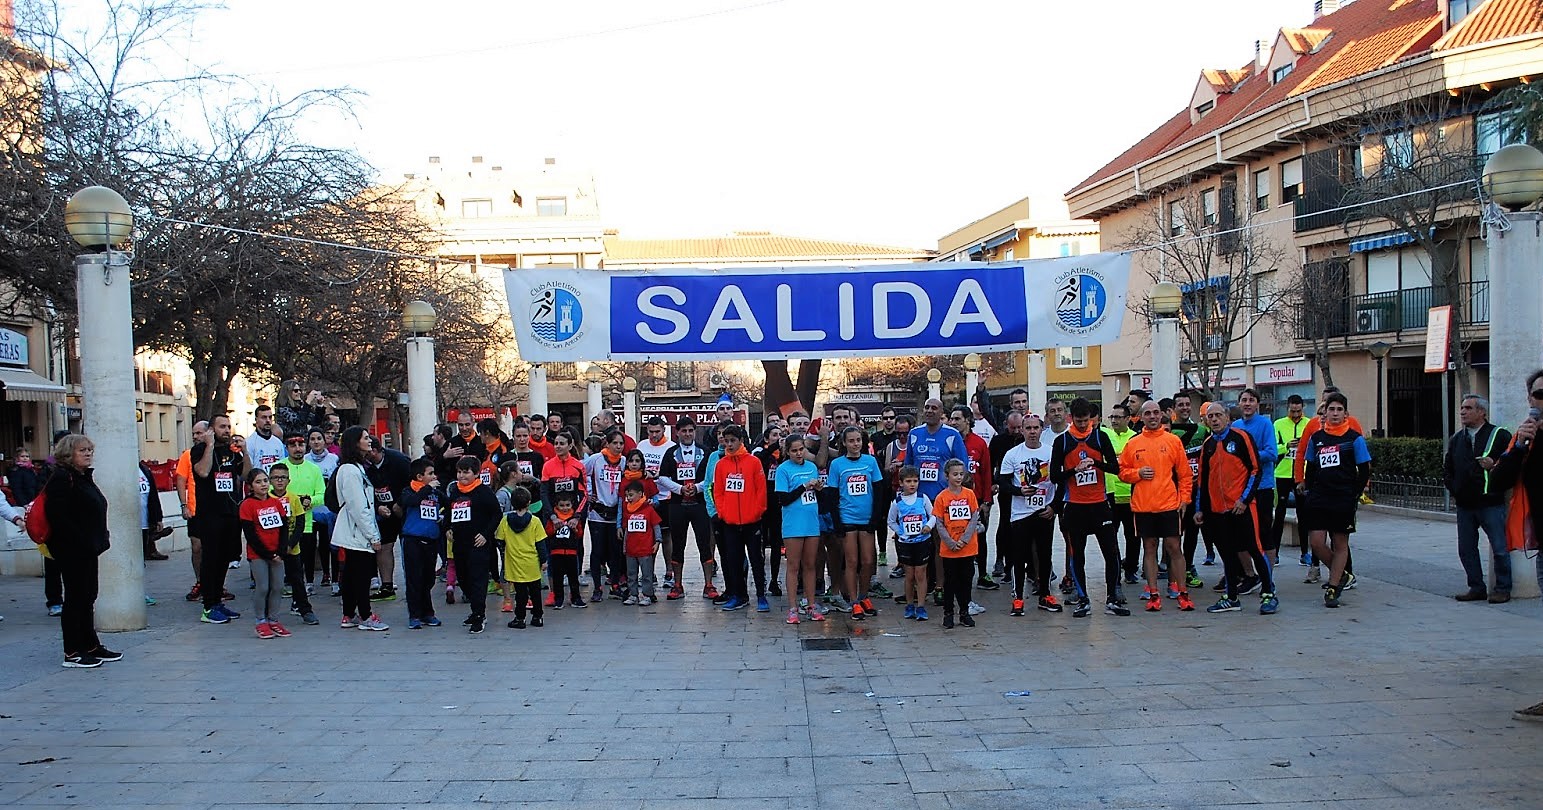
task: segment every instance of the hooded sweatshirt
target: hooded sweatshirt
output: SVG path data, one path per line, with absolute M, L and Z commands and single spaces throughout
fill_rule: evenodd
M 525 583 L 538 581 L 541 577 L 540 564 L 536 544 L 547 537 L 543 524 L 528 511 L 520 511 L 509 514 L 500 520 L 495 534 L 496 540 L 504 545 L 504 578 L 511 582 Z

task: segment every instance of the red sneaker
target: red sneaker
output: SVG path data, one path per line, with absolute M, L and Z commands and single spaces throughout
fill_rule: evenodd
M 544 607 L 555 607 L 555 594 L 549 591 L 545 595 L 543 603 Z
M 720 594 L 714 585 L 708 582 L 704 587 L 701 598 L 710 600 L 717 598 Z
M 1184 591 L 1179 593 L 1178 601 L 1178 606 L 1181 611 L 1191 611 L 1195 610 L 1195 605 L 1191 599 L 1187 591 Z
M 292 635 L 291 631 L 287 630 L 282 624 L 276 621 L 273 621 L 269 623 L 270 630 L 278 637 L 288 637 Z
M 678 600 L 684 598 L 684 591 L 681 585 L 678 583 L 669 590 L 667 597 L 668 600 Z
M 1145 609 L 1149 612 L 1159 612 L 1162 608 L 1162 600 L 1160 596 L 1156 596 L 1156 598 L 1148 600 Z
M 1025 604 L 1023 599 L 1013 599 L 1011 607 L 1011 615 L 1016 616 L 1023 616 Z
M 275 633 L 272 629 L 270 623 L 266 622 L 258 622 L 255 627 L 256 635 L 261 639 L 271 639 L 275 637 Z

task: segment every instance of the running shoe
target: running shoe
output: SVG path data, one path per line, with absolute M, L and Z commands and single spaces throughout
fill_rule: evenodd
M 501 591 L 500 583 L 496 580 L 490 580 L 487 586 L 487 595 L 495 595 L 500 593 Z
M 423 628 L 423 623 L 418 617 L 410 617 L 407 624 L 407 628 L 410 630 L 419 630 Z
M 843 613 L 848 613 L 852 611 L 853 607 L 846 599 L 839 594 L 835 594 L 829 600 L 829 605 L 832 610 Z
M 47 615 L 50 617 L 58 617 L 62 616 L 62 605 L 47 605 Z
M 941 622 L 941 626 L 945 629 L 952 629 L 954 626 L 954 616 L 952 612 L 948 612 L 946 611 Z
M 389 625 L 380 619 L 378 614 L 372 613 L 369 617 L 358 623 L 359 629 L 369 631 L 384 631 L 389 630 Z
M 1127 572 L 1124 576 L 1124 584 L 1139 584 L 1140 580 L 1134 572 Z
M 502 600 L 500 612 L 507 613 L 512 613 L 515 609 L 511 598 L 506 598 Z
M 370 594 L 370 601 L 394 601 L 397 597 L 396 589 L 391 585 L 385 585 Z
M 635 596 L 629 596 L 624 600 L 623 599 L 623 604 L 627 606 L 636 606 L 638 603 L 638 598 Z
M 768 593 L 774 597 L 779 597 L 783 596 L 783 591 L 779 583 L 773 580 L 768 587 Z
M 932 596 L 934 605 L 940 607 L 944 605 L 944 596 L 942 588 L 941 587 L 934 589 Z
M 1000 581 L 1006 574 L 1004 562 L 1001 559 L 997 560 L 992 569 L 992 576 Z
M 222 603 L 219 607 L 228 618 L 235 619 L 241 617 L 241 613 L 235 610 L 227 603 Z
M 1214 553 L 1207 553 L 1204 559 L 1202 564 L 1207 566 L 1211 566 L 1215 565 L 1215 557 Z
M 1224 577 L 1219 578 L 1216 584 L 1212 588 L 1213 592 L 1221 593 L 1225 593 L 1227 589 L 1225 575 Z
M 890 572 L 889 577 L 895 579 L 902 579 L 904 575 L 903 567 L 897 564 Z
M 506 626 L 511 629 L 525 629 L 527 626 L 525 621 L 520 618 L 510 619 Z
M 1154 598 L 1147 601 L 1145 609 L 1149 612 L 1159 612 L 1162 608 L 1162 600 L 1159 598 Z
M 1357 588 L 1358 580 L 1355 574 L 1350 572 L 1345 572 L 1344 577 L 1344 584 L 1342 590 L 1352 590 Z
M 666 572 L 663 578 L 663 586 L 669 589 L 673 589 L 675 585 L 675 580 L 673 572 Z
M 628 594 L 626 587 L 622 586 L 612 586 L 610 593 L 610 598 L 616 600 L 624 600 Z M 527 608 L 531 607 L 527 604 Z
M 875 581 L 870 588 L 868 593 L 872 597 L 876 597 L 882 599 L 889 599 L 895 595 L 890 590 L 881 583 Z
M 102 661 L 99 659 L 87 654 L 66 656 L 63 660 L 62 666 L 66 668 L 94 668 L 102 666 Z
M 273 639 L 276 635 L 267 621 L 258 621 L 255 626 L 256 635 L 261 639 Z
M 445 604 L 452 605 L 456 603 L 455 590 L 455 585 L 447 585 L 444 594 Z
M 602 603 L 606 597 L 602 589 L 597 587 L 593 591 L 591 595 L 590 601 L 596 603 Z
M 1240 584 L 1238 591 L 1239 595 L 1249 595 L 1255 593 L 1260 587 L 1262 583 L 1262 579 L 1257 576 L 1246 576 Z
M 1305 584 L 1317 583 L 1321 577 L 1321 570 L 1320 566 L 1314 565 L 1309 568 L 1303 582 Z
M 1331 585 L 1324 590 L 1324 606 L 1327 608 L 1336 608 L 1340 607 L 1340 601 L 1341 589 Z
M 555 594 L 549 590 L 545 595 L 543 601 L 543 607 L 555 607 Z
M 826 616 L 824 611 L 817 605 L 810 607 L 809 614 L 811 621 L 822 622 L 826 620 Z
M 1111 615 L 1126 617 L 1131 616 L 1131 611 L 1121 603 L 1115 602 L 1106 602 L 1105 609 L 1105 613 Z
M 786 623 L 792 625 L 800 624 L 800 619 L 796 608 L 788 610 L 786 619 Z
M 1010 615 L 1017 616 L 1024 616 L 1024 600 L 1020 599 L 1013 599 Z
M 1237 612 L 1241 610 L 1241 606 L 1237 601 L 1224 597 L 1205 610 L 1209 613 Z
M 552 609 L 557 610 L 563 610 L 566 606 L 566 601 L 558 601 L 554 599 L 553 604 L 549 605 Z
M 292 586 L 288 585 L 284 585 L 281 592 L 282 597 L 288 598 L 293 596 Z
M 530 626 L 533 628 L 539 628 L 544 627 L 544 618 L 540 615 L 535 615 L 530 621 Z
M 1195 605 L 1188 593 L 1189 592 L 1181 592 L 1178 596 L 1178 606 L 1180 611 L 1187 612 L 1195 610 Z
M 861 604 L 866 615 L 870 617 L 877 616 L 878 612 L 876 608 L 873 604 L 871 598 L 866 598 L 861 601 Z
M 588 603 L 584 601 L 581 597 L 575 596 L 571 603 L 573 608 L 579 609 L 588 607 Z
M 1141 600 L 1145 602 L 1150 602 L 1159 598 L 1158 593 L 1150 587 L 1144 587 L 1142 593 Z
M 721 609 L 726 612 L 738 611 L 748 606 L 749 601 L 736 596 L 731 598 L 724 604 Z
M 720 593 L 713 584 L 710 582 L 704 586 L 702 593 L 702 598 L 708 600 L 712 600 L 718 597 Z
M 330 586 L 330 590 L 331 596 L 335 597 L 339 597 L 341 589 L 340 584 L 334 581 Z
M 231 561 L 228 565 L 228 569 L 235 570 L 241 568 L 242 564 L 241 559 L 237 559 Z
M 1300 555 L 1299 562 L 1300 567 L 1310 567 L 1312 563 L 1311 558 L 1311 552 L 1304 552 Z
M 301 615 L 302 622 L 309 626 L 314 626 L 319 624 L 319 619 L 314 612 L 307 611 Z
M 675 583 L 670 588 L 666 596 L 667 600 L 678 600 L 684 598 L 684 591 L 682 587 L 679 583 Z
M 882 568 L 888 566 L 887 553 L 881 551 L 877 557 L 877 567 Z
M 852 605 L 851 608 L 851 616 L 854 621 L 862 621 L 866 618 L 864 610 L 860 602 Z
M 962 615 L 972 616 L 982 614 L 986 612 L 986 608 L 971 600 L 967 605 L 967 608 Z
M 192 602 L 201 601 L 201 584 L 195 582 L 188 593 L 184 597 L 186 601 Z
M 979 577 L 977 581 L 976 586 L 984 590 L 996 590 L 1001 587 L 990 575 Z
M 908 619 L 914 619 L 916 616 L 916 608 L 908 603 L 904 609 L 903 618 Z
M 925 604 L 920 604 L 915 607 L 913 618 L 918 621 L 928 621 L 928 616 Z
M 1063 609 L 1054 596 L 1048 594 L 1038 599 L 1038 608 L 1043 611 L 1054 613 L 1062 612 Z M 1021 600 L 1015 600 L 1015 607 L 1021 607 Z
M 1072 614 L 1074 618 L 1085 618 L 1091 615 L 1091 605 L 1090 601 L 1086 599 L 1082 599 L 1077 602 L 1073 610 Z
M 1071 594 L 1075 592 L 1076 588 L 1069 574 L 1062 578 L 1059 587 L 1062 594 Z
M 960 624 L 966 627 L 975 627 L 976 623 L 973 617 L 968 612 L 960 616 Z
M 1197 589 L 1204 587 L 1204 581 L 1192 567 L 1187 573 L 1186 583 L 1187 587 Z
M 346 615 L 342 617 L 339 625 L 340 629 L 350 629 L 357 628 L 359 624 L 358 620 L 352 616 Z
M 288 637 L 292 635 L 291 631 L 290 631 L 280 623 L 276 621 L 271 621 L 269 624 L 270 628 L 275 635 L 279 637 Z
M 217 605 L 215 607 L 203 610 L 201 614 L 200 621 L 204 623 L 221 624 L 229 623 L 230 619 L 224 612 L 221 606 Z
M 1261 601 L 1259 611 L 1260 615 L 1272 615 L 1278 612 L 1279 603 L 1275 594 L 1271 593 L 1265 593 L 1261 595 Z
M 105 663 L 117 662 L 123 659 L 123 653 L 112 651 L 99 645 L 87 654 Z
M 727 603 L 731 598 L 729 594 L 721 592 L 718 595 L 712 598 L 711 603 L 715 606 L 721 606 Z
M 422 620 L 426 627 L 438 627 L 442 626 L 442 621 L 435 616 L 430 616 Z
M 641 607 L 645 607 L 652 606 L 657 601 L 653 596 L 644 595 L 639 597 L 638 605 Z
M 1166 592 L 1167 598 L 1170 600 L 1177 600 L 1181 593 L 1174 587 L 1170 586 Z
M 470 634 L 480 634 L 484 632 L 485 628 L 485 621 L 481 618 L 475 618 L 471 623 L 468 628 Z
M 769 602 L 765 596 L 757 596 L 756 608 L 757 612 L 763 613 L 770 612 Z

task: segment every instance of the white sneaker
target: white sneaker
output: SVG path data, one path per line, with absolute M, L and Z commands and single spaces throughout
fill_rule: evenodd
M 634 606 L 639 604 L 639 599 L 635 596 L 629 595 L 624 601 L 623 599 L 623 604 L 629 606 Z
M 372 578 L 371 583 L 371 590 L 379 590 L 381 587 L 381 580 L 378 576 Z
M 382 631 L 389 630 L 389 625 L 380 619 L 379 614 L 371 614 L 368 618 L 358 624 L 359 629 L 369 631 Z
M 308 583 L 306 586 L 306 592 L 307 596 L 311 596 L 315 594 L 315 589 L 314 584 Z
M 839 594 L 833 596 L 829 602 L 830 609 L 837 612 L 848 613 L 851 611 L 851 605 Z
M 968 614 L 972 616 L 982 614 L 988 611 L 987 609 L 972 600 L 967 606 Z
M 1319 581 L 1321 576 L 1321 570 L 1319 566 L 1315 565 L 1310 567 L 1303 581 L 1306 584 L 1315 583 Z
M 638 603 L 639 606 L 652 606 L 656 601 L 654 598 L 645 595 L 639 598 Z
M 338 597 L 340 594 L 340 584 L 334 583 L 330 585 L 331 591 L 331 595 L 334 597 Z

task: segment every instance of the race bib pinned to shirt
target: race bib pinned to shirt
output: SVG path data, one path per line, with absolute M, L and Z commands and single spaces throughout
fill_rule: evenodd
M 972 476 L 979 470 L 979 464 L 978 460 L 971 458 L 968 463 L 968 471 Z
M 258 526 L 264 530 L 275 530 L 281 527 L 284 523 L 284 517 L 279 513 L 278 509 L 270 507 L 260 510 L 258 514 Z
M 619 467 L 614 468 L 608 467 L 602 468 L 602 481 L 606 484 L 611 485 L 615 485 L 619 484 L 622 478 L 622 469 Z
M 951 501 L 948 506 L 948 517 L 951 522 L 968 521 L 971 515 L 971 511 L 967 502 L 963 501 Z
M 453 502 L 450 514 L 451 523 L 469 523 L 472 517 L 472 510 L 470 500 L 459 500 Z
M 142 474 L 139 479 L 139 493 L 142 495 L 146 495 L 150 494 L 150 482 Z
M 626 523 L 626 531 L 629 533 L 642 533 L 648 531 L 648 522 L 646 517 L 634 515 L 628 517 Z
M 438 518 L 438 511 L 437 504 L 425 502 L 420 503 L 420 519 L 433 522 L 437 522 Z
M 565 540 L 571 539 L 572 531 L 570 527 L 565 524 L 557 527 L 555 533 L 556 539 Z
M 908 537 L 915 537 L 921 534 L 924 528 L 925 522 L 922 518 L 913 516 L 908 516 L 902 522 L 901 526 L 903 534 Z
M 574 491 L 574 483 L 573 479 L 565 479 L 557 479 L 554 484 L 554 492 L 570 492 Z
M 868 477 L 864 474 L 857 474 L 849 477 L 847 481 L 847 491 L 848 495 L 856 497 L 868 496 L 869 492 L 869 482 Z
M 677 469 L 677 482 L 694 482 L 696 479 L 696 470 L 695 466 L 682 466 Z
M 214 488 L 216 492 L 223 493 L 234 493 L 234 481 L 233 474 L 229 472 L 216 472 L 214 475 Z
M 271 469 L 272 466 L 279 460 L 279 456 L 275 455 L 264 455 L 259 458 L 259 465 L 265 470 Z
M 531 461 L 521 460 L 517 462 L 519 471 L 521 475 L 529 477 L 534 476 L 533 466 Z
M 940 470 L 938 462 L 932 461 L 922 463 L 919 469 L 919 480 L 923 482 L 935 482 L 939 481 L 939 472 Z
M 1319 467 L 1325 469 L 1339 466 L 1341 455 L 1339 445 L 1322 448 L 1319 453 Z
M 1075 473 L 1074 482 L 1076 486 L 1089 486 L 1096 485 L 1099 480 L 1099 472 L 1095 469 L 1087 469 L 1089 470 L 1078 471 Z
M 484 470 L 479 471 L 479 478 L 482 484 L 486 486 L 492 486 L 492 474 L 490 470 L 482 469 Z
M 813 505 L 817 503 L 817 497 L 814 490 L 806 489 L 802 491 L 800 498 L 800 503 L 804 505 Z
M 378 504 L 390 504 L 394 502 L 394 496 L 389 487 L 376 487 L 375 490 L 376 499 Z
M 743 475 L 738 473 L 726 475 L 724 490 L 727 492 L 734 493 L 741 493 L 745 492 L 745 480 Z
M 1037 492 L 1028 498 L 1029 508 L 1031 512 L 1036 512 L 1044 509 L 1046 505 L 1046 496 L 1041 493 Z

